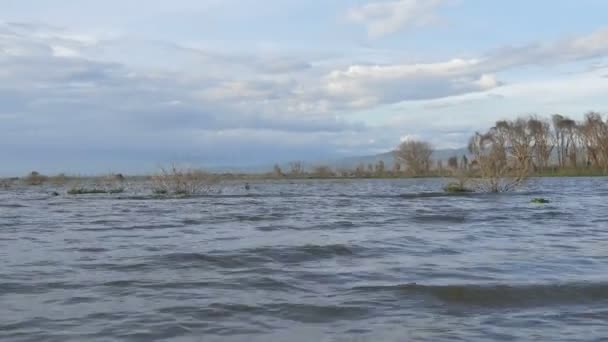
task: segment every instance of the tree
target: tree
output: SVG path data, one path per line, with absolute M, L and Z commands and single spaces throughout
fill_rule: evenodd
M 273 175 L 276 177 L 283 177 L 284 175 L 281 168 L 278 164 L 275 164 L 273 168 Z
M 303 174 L 304 172 L 304 170 L 302 162 L 299 161 L 289 162 L 290 173 L 289 171 L 290 175 L 294 176 L 298 176 Z
M 392 168 L 393 175 L 398 175 L 401 171 L 401 164 L 397 162 L 394 162 L 393 165 L 393 170 Z
M 431 158 L 433 151 L 432 147 L 428 142 L 412 140 L 408 140 L 401 143 L 398 147 L 395 153 L 395 158 L 397 162 L 401 162 L 405 164 L 409 173 L 413 176 L 419 176 L 429 172 L 431 164 Z
M 479 178 L 477 180 L 479 188 L 484 191 L 495 192 L 509 191 L 520 185 L 528 178 L 530 162 L 532 155 L 532 150 L 530 146 L 530 138 L 527 132 L 525 120 L 519 119 L 513 122 L 507 121 L 500 121 L 485 134 L 477 133 L 470 139 L 468 147 L 469 151 L 473 156 Z
M 560 167 L 564 167 L 568 164 L 575 167 L 576 165 L 577 155 L 575 143 L 576 143 L 577 126 L 575 121 L 561 115 L 557 114 L 552 117 L 555 139 L 558 151 L 558 162 Z
M 457 155 L 449 158 L 447 164 L 448 162 L 448 167 L 453 170 L 455 170 L 459 168 L 458 159 Z
M 537 169 L 544 170 L 549 166 L 552 151 L 553 151 L 555 143 L 553 136 L 552 136 L 549 122 L 535 117 L 528 118 L 528 128 L 533 140 L 533 161 Z
M 380 160 L 376 163 L 375 168 L 375 172 L 377 176 L 381 176 L 384 175 L 385 171 L 385 164 L 383 160 Z
M 466 155 L 463 155 L 462 157 L 462 161 L 461 166 L 463 170 L 467 170 L 469 167 L 469 161 Z
M 328 166 L 324 165 L 320 165 L 313 168 L 313 173 L 316 177 L 325 178 L 333 177 L 335 175 L 332 169 Z
M 366 170 L 365 168 L 365 164 L 361 163 L 356 167 L 355 172 L 356 177 L 363 177 L 367 176 Z
M 587 164 L 589 164 L 604 171 L 604 172 L 608 171 L 608 122 L 604 122 L 600 114 L 595 112 L 590 112 L 586 114 L 584 122 L 579 126 L 580 132 L 580 137 L 586 153 Z

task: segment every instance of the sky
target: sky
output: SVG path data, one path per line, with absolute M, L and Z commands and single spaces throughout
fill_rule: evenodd
M 473 132 L 486 129 L 497 120 L 526 115 L 548 116 L 557 112 L 578 119 L 591 109 L 608 114 L 608 0 L 523 0 L 501 1 L 471 0 L 132 0 L 0 0 L 0 175 L 20 175 L 33 170 L 52 173 L 148 172 L 168 163 L 187 163 L 208 168 L 261 165 L 299 160 L 311 161 L 387 152 L 406 139 L 429 140 L 437 149 L 463 147 Z

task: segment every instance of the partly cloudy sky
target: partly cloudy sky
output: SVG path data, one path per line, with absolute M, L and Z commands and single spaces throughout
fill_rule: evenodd
M 145 0 L 0 0 L 0 174 L 20 174 L 33 169 L 45 172 L 146 172 L 169 162 L 189 161 L 201 165 L 257 165 L 294 160 L 320 160 L 388 151 L 408 135 L 427 140 L 438 148 L 464 146 L 469 135 L 499 119 L 531 114 L 548 115 L 559 112 L 579 119 L 589 109 L 608 113 L 608 2 L 603 0 L 523 0 L 501 1 L 469 0 Z

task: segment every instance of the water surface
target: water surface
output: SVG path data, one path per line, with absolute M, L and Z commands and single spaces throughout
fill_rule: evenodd
M 73 196 L 50 196 L 51 188 L 35 187 L 0 190 L 0 341 L 480 341 L 497 340 L 592 341 L 608 336 L 608 183 L 606 178 L 533 179 L 527 190 L 513 194 L 449 196 L 440 193 L 442 180 L 285 181 L 252 183 L 248 191 L 240 183 L 227 183 L 221 195 L 179 199 L 156 199 L 133 183 L 124 194 Z M 548 197 L 550 205 L 530 204 L 532 197 Z

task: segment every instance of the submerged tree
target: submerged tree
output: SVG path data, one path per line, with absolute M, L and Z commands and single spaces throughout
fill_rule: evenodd
M 408 172 L 413 176 L 420 176 L 429 172 L 431 165 L 431 158 L 433 151 L 432 147 L 428 142 L 412 140 L 407 140 L 400 144 L 395 152 L 395 156 L 396 162 L 403 163 L 405 164 Z
M 514 121 L 500 121 L 485 134 L 477 133 L 470 139 L 468 147 L 470 152 L 475 159 L 475 163 L 477 175 L 477 186 L 481 191 L 496 192 L 509 191 L 522 184 L 529 177 L 532 157 L 532 140 L 529 133 L 527 122 L 521 118 Z

